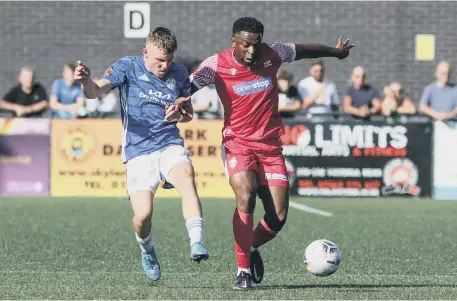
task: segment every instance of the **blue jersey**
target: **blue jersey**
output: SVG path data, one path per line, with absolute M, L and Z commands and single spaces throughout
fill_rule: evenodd
M 165 106 L 174 102 L 178 97 L 190 95 L 190 84 L 188 71 L 184 65 L 173 62 L 165 78 L 158 78 L 145 68 L 143 56 L 130 56 L 122 58 L 110 66 L 102 77 L 108 79 L 114 87 L 118 87 L 120 92 L 122 124 L 124 129 L 123 142 L 123 163 L 140 155 L 148 154 L 162 149 L 170 145 L 183 145 L 183 140 L 180 136 L 176 123 L 165 123 Z

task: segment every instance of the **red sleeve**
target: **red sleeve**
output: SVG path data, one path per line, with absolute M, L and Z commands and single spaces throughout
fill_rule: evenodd
M 215 53 L 215 55 L 209 57 L 204 60 L 199 66 L 190 76 L 190 81 L 196 86 L 200 89 L 211 84 L 215 83 L 215 78 L 217 67 L 218 57 Z
M 273 49 L 279 56 L 284 64 L 284 62 L 285 62 L 289 63 L 295 60 L 296 51 L 295 48 L 295 44 L 289 43 L 272 43 L 274 44 L 269 44 L 269 47 Z

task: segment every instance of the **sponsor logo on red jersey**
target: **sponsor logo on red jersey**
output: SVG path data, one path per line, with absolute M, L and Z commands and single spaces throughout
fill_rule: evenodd
M 268 90 L 272 85 L 272 81 L 271 77 L 265 77 L 267 78 L 262 78 L 251 81 L 238 84 L 234 85 L 233 88 L 234 93 L 238 95 L 239 96 L 244 96 L 264 91 Z

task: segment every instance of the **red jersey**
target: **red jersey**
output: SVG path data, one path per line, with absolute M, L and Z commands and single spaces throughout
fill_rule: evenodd
M 240 64 L 235 60 L 232 49 L 227 49 L 220 53 L 207 58 L 202 63 L 191 76 L 191 82 L 199 88 L 215 83 L 217 92 L 224 108 L 224 126 L 223 133 L 224 139 L 234 137 L 250 141 L 265 141 L 278 138 L 283 134 L 282 120 L 278 112 L 278 101 L 277 72 L 283 62 L 292 62 L 295 58 L 295 45 L 282 43 L 268 44 L 263 43 L 259 59 L 254 65 L 247 67 Z

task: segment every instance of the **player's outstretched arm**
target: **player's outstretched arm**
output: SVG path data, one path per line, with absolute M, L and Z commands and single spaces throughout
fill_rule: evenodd
M 90 70 L 87 66 L 83 65 L 82 61 L 78 60 L 74 73 L 74 79 L 81 83 L 83 92 L 85 97 L 91 99 L 98 98 L 102 98 L 102 96 L 110 91 L 114 87 L 108 79 L 101 79 L 96 81 L 92 80 L 90 74 Z
M 341 36 L 336 47 L 332 47 L 320 44 L 295 44 L 296 53 L 295 60 L 299 60 L 308 58 L 331 57 L 335 57 L 341 59 L 346 58 L 349 54 L 350 49 L 354 47 L 354 44 L 349 44 L 350 40 L 348 39 L 344 44 L 343 42 Z

